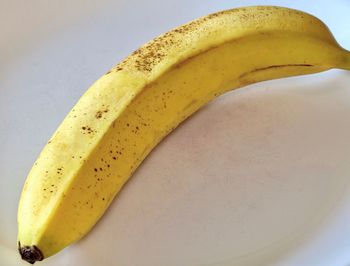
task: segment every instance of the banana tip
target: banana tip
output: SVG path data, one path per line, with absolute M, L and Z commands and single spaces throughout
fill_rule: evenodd
M 40 261 L 44 258 L 42 253 L 39 248 L 38 249 L 35 245 L 31 246 L 21 246 L 20 241 L 18 244 L 18 249 L 22 259 L 30 263 L 30 264 L 34 264 L 36 261 Z

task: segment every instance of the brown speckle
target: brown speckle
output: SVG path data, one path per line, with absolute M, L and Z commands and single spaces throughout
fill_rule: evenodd
M 98 119 L 102 118 L 102 111 L 97 111 L 95 115 L 96 118 Z
M 86 133 L 89 134 L 96 132 L 97 131 L 94 131 L 91 127 L 87 126 L 83 126 L 82 128 L 83 132 L 84 135 Z
M 100 110 L 96 112 L 95 117 L 95 118 L 99 119 L 102 118 L 102 117 L 104 113 L 108 113 L 109 110 L 107 109 L 103 109 L 105 110 Z

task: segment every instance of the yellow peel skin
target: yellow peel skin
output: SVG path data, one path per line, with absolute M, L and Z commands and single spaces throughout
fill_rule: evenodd
M 113 68 L 95 82 L 72 109 L 44 148 L 29 174 L 23 188 L 18 211 L 18 236 L 19 248 L 22 258 L 32 263 L 50 256 L 83 237 L 96 223 L 104 213 L 115 196 L 150 151 L 170 132 L 184 120 L 212 99 L 230 90 L 260 81 L 319 72 L 334 68 L 350 69 L 350 53 L 339 46 L 328 29 L 320 20 L 306 13 L 286 8 L 266 6 L 258 6 L 229 10 L 213 14 L 186 24 L 150 41 Z

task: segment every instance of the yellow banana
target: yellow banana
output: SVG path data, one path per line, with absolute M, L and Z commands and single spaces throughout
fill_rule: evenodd
M 84 236 L 95 224 L 103 214 L 114 197 L 146 156 L 164 137 L 184 120 L 212 99 L 230 90 L 260 81 L 319 72 L 333 68 L 350 69 L 350 53 L 339 46 L 326 26 L 318 19 L 308 14 L 295 10 L 279 7 L 257 6 L 229 10 L 209 15 L 186 24 L 154 39 L 137 50 L 95 82 L 72 109 L 44 148 L 31 170 L 23 188 L 18 211 L 18 243 L 21 257 L 31 263 L 49 257 Z

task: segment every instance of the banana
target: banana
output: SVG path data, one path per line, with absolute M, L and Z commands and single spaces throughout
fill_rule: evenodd
M 280 7 L 266 6 L 254 6 L 223 11 L 206 16 L 174 29 L 152 40 L 126 58 L 95 82 L 72 109 L 44 148 L 29 174 L 23 188 L 18 209 L 18 239 L 19 251 L 23 259 L 31 263 L 51 256 L 88 233 L 105 212 L 115 196 L 150 151 L 170 132 L 188 117 L 214 98 L 230 90 L 260 81 L 319 72 L 334 68 L 350 70 L 350 52 L 340 47 L 328 29 L 319 19 L 300 11 Z

